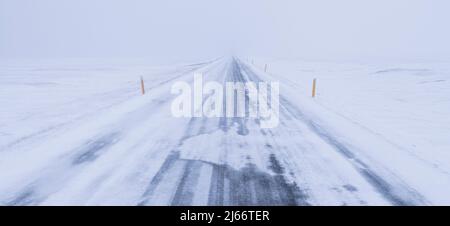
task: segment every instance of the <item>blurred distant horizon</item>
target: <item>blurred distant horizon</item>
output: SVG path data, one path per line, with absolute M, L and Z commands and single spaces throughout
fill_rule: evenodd
M 199 61 L 225 55 L 235 55 L 316 60 L 349 61 L 450 61 L 450 31 L 447 27 L 450 20 L 450 2 L 445 0 L 401 0 L 391 1 L 385 0 L 371 1 L 345 0 L 338 1 L 326 0 L 311 1 L 303 0 L 219 0 L 215 1 L 203 0 L 126 0 L 83 0 L 71 1 L 49 0 L 0 0 L 0 58 L 4 60 L 76 59 L 146 59 L 160 63 Z

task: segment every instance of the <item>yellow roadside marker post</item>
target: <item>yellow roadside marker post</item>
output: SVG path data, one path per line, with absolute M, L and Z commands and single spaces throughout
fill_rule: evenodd
M 313 81 L 312 93 L 312 97 L 314 98 L 316 94 L 316 78 L 314 78 Z
M 145 93 L 144 81 L 142 75 L 141 78 L 141 90 L 143 96 Z

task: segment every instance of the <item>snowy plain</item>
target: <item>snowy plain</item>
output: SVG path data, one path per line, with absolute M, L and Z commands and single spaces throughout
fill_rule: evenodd
M 358 64 L 265 59 L 241 57 L 221 59 L 198 63 L 162 66 L 154 66 L 150 63 L 116 64 L 79 62 L 73 63 L 50 62 L 37 64 L 7 63 L 0 65 L 0 133 L 0 205 L 441 205 L 450 204 L 450 84 L 450 63 L 382 64 Z M 170 112 L 170 103 L 175 96 L 170 93 L 171 85 L 176 81 L 192 82 L 193 72 L 202 72 L 207 80 L 222 82 L 229 81 L 280 81 L 280 125 L 272 129 L 260 129 L 257 120 L 237 118 L 174 118 Z M 312 78 L 317 78 L 317 97 L 311 98 Z M 145 79 L 146 95 L 140 95 L 140 75 Z

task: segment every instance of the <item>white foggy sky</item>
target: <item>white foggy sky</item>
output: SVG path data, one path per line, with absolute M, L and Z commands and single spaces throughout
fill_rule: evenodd
M 282 57 L 320 58 L 325 59 L 398 58 L 450 59 L 450 1 L 446 0 L 0 0 L 0 58 L 38 58 L 87 57 L 124 58 L 139 57 L 169 59 L 192 59 L 219 56 L 231 50 L 247 55 Z

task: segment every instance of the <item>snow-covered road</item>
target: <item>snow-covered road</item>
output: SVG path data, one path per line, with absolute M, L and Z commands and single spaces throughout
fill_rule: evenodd
M 30 142 L 23 140 L 4 145 L 0 153 L 0 205 L 6 205 L 424 205 L 432 203 L 392 166 L 384 163 L 336 133 L 306 109 L 309 104 L 298 102 L 295 96 L 295 83 L 266 73 L 247 62 L 236 58 L 228 59 L 222 58 L 211 62 L 186 66 L 162 79 L 146 83 L 147 91 L 145 96 L 128 97 L 80 120 L 65 124 L 39 137 L 39 141 Z M 279 81 L 282 85 L 280 98 L 279 127 L 266 129 L 260 127 L 258 118 L 240 117 L 212 117 L 174 118 L 170 110 L 173 97 L 169 90 L 174 81 L 184 81 L 193 83 L 193 72 L 202 72 L 205 81 L 228 82 L 240 82 Z M 447 174 L 440 175 L 442 186 L 447 186 L 450 180 Z

